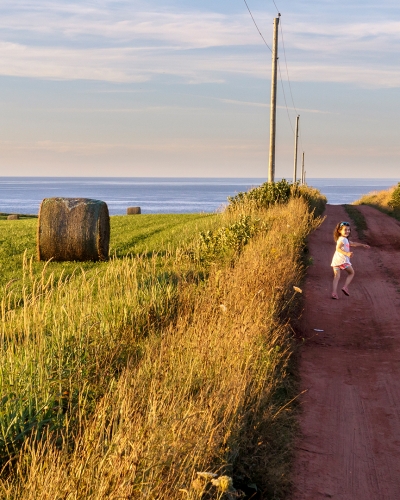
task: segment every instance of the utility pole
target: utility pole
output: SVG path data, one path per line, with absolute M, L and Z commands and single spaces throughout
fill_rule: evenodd
M 301 185 L 304 185 L 305 183 L 305 177 L 304 162 L 304 158 L 305 154 L 303 151 L 302 156 L 302 168 L 301 181 Z
M 297 179 L 297 167 L 298 147 L 298 138 L 299 118 L 299 114 L 296 118 L 295 140 L 294 155 L 294 166 L 293 183 L 296 183 Z
M 273 45 L 272 54 L 272 66 L 271 89 L 270 125 L 270 140 L 269 159 L 268 182 L 275 182 L 275 148 L 276 126 L 276 105 L 277 83 L 278 38 L 278 33 L 279 17 L 274 19 Z

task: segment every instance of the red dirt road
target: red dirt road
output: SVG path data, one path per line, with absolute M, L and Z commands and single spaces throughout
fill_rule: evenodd
M 371 245 L 371 249 L 353 248 L 352 262 L 356 275 L 349 288 L 350 297 L 346 297 L 340 290 L 344 282 L 344 271 L 339 284 L 339 301 L 330 299 L 332 276 L 330 265 L 335 246 L 332 235 L 336 222 L 350 219 L 343 206 L 328 206 L 325 213 L 327 217 L 321 227 L 311 235 L 308 246 L 315 263 L 309 268 L 304 289 L 305 305 L 301 327 L 305 341 L 301 352 L 300 371 L 302 390 L 308 391 L 301 397 L 302 411 L 300 418 L 301 433 L 296 448 L 293 500 L 313 500 L 330 498 L 344 500 L 400 500 L 400 223 L 370 207 L 358 207 L 367 220 L 366 242 Z M 353 227 L 353 240 L 358 241 L 357 234 Z M 324 330 L 318 333 L 314 329 Z

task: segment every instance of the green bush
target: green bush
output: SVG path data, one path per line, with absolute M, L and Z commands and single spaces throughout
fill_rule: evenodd
M 240 192 L 236 195 L 232 197 L 228 197 L 229 204 L 229 208 L 235 208 L 245 203 L 250 203 L 257 209 L 267 208 L 271 205 L 278 203 L 287 203 L 291 196 L 291 184 L 283 178 L 281 181 L 271 183 L 267 182 L 246 192 Z
M 400 182 L 399 182 L 397 187 L 394 190 L 392 194 L 392 196 L 389 202 L 388 201 L 388 205 L 394 209 L 400 209 Z
M 200 236 L 199 247 L 201 260 L 209 260 L 233 250 L 236 253 L 240 253 L 243 248 L 249 241 L 261 228 L 260 219 L 250 217 L 252 216 L 242 214 L 235 222 L 227 226 L 223 226 L 215 231 L 200 232 Z
M 317 216 L 322 214 L 325 208 L 327 201 L 326 197 L 320 193 L 317 189 L 306 186 L 301 186 L 297 183 L 293 184 L 284 179 L 280 181 L 271 183 L 267 182 L 246 192 L 241 192 L 234 196 L 228 198 L 229 203 L 228 210 L 233 210 L 247 206 L 247 208 L 252 208 L 256 210 L 265 209 L 275 204 L 286 204 L 292 197 L 302 197 L 307 203 L 311 211 L 314 211 Z

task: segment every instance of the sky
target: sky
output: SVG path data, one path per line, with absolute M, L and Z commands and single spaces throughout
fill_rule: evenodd
M 49 176 L 268 177 L 268 167 L 271 69 L 271 53 L 258 32 L 243 0 L 145 0 L 78 0 L 2 0 L 0 6 L 0 176 Z M 296 116 L 300 115 L 299 159 L 304 150 L 307 177 L 400 178 L 399 104 L 400 100 L 400 3 L 396 0 L 274 0 L 246 0 L 266 43 L 271 47 L 273 20 L 280 11 L 276 168 L 276 177 L 293 177 L 294 127 Z

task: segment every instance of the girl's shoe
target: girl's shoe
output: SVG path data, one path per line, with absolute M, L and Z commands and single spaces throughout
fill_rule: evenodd
M 336 293 L 332 293 L 332 294 L 331 298 L 337 300 L 338 300 L 338 297 Z
M 348 287 L 344 287 L 343 286 L 342 291 L 346 296 L 350 296 L 349 292 L 347 288 Z

